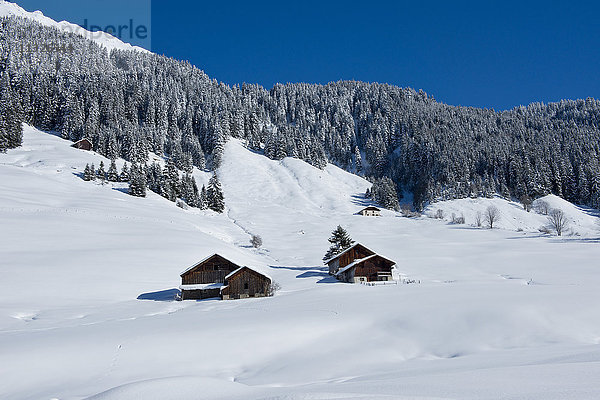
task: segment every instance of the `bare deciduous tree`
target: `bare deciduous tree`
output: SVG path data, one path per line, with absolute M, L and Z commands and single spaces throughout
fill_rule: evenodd
M 477 228 L 482 226 L 482 219 L 483 215 L 481 211 L 477 211 L 476 215 L 475 216 L 475 220 Z
M 497 207 L 493 206 L 489 206 L 486 210 L 485 215 L 485 220 L 489 229 L 493 229 L 495 223 L 499 221 L 500 217 L 500 212 Z
M 532 203 L 533 203 L 532 199 L 528 195 L 524 195 L 522 196 L 521 196 L 520 200 L 523 205 L 523 208 L 528 212 L 530 212 Z
M 452 218 L 451 220 L 453 224 L 464 224 L 465 222 L 464 214 L 463 216 L 461 213 L 461 216 L 456 216 L 456 214 L 454 213 L 452 213 Z
M 536 212 L 537 212 L 543 215 L 548 215 L 550 210 L 550 206 L 549 205 L 546 201 L 540 200 L 538 201 L 536 201 L 534 205 L 535 207 Z
M 549 223 L 549 227 L 557 233 L 557 236 L 561 236 L 564 231 L 568 225 L 568 221 L 563 211 L 559 209 L 553 209 L 549 211 L 548 219 Z

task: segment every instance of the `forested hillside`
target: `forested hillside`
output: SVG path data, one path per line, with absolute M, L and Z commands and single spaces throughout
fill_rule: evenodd
M 302 84 L 277 85 L 269 90 L 257 85 L 229 86 L 212 79 L 193 65 L 157 55 L 133 51 L 107 50 L 94 42 L 25 19 L 12 17 L 0 19 L 0 151 L 19 146 L 21 134 L 20 122 L 26 122 L 44 130 L 57 130 L 67 139 L 91 138 L 96 150 L 111 159 L 121 156 L 134 163 L 146 163 L 149 151 L 170 157 L 181 170 L 189 171 L 192 165 L 213 169 L 218 166 L 225 142 L 231 136 L 245 140 L 249 147 L 277 160 L 292 155 L 322 169 L 329 162 L 373 179 L 386 188 L 375 192 L 389 194 L 389 187 L 396 185 L 399 194 L 411 191 L 417 209 L 428 202 L 470 196 L 488 196 L 494 193 L 519 198 L 525 195 L 535 198 L 552 192 L 573 202 L 600 207 L 600 100 L 567 100 L 550 104 L 534 104 L 503 112 L 467 107 L 456 107 L 439 103 L 422 91 L 382 84 L 347 81 L 324 85 Z

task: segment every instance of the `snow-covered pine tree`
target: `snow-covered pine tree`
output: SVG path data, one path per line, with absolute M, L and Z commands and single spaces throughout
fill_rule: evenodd
M 189 206 L 194 207 L 198 207 L 199 201 L 199 195 L 197 186 L 194 178 L 189 174 L 185 174 L 181 180 L 181 197 Z
M 90 166 L 91 178 L 91 180 L 95 180 L 97 175 L 96 176 L 96 172 L 95 167 L 93 162 Z
M 121 172 L 119 176 L 119 181 L 122 182 L 129 182 L 130 180 L 130 171 L 127 162 L 125 162 L 122 168 Z
M 360 175 L 361 174 L 363 170 L 362 161 L 362 157 L 359 149 L 358 146 L 355 146 L 354 155 L 354 159 L 355 169 L 356 173 Z
M 162 190 L 161 195 L 169 200 L 174 202 L 180 196 L 181 188 L 179 178 L 179 174 L 173 160 L 170 158 L 163 170 L 162 177 Z
M 115 160 L 113 159 L 110 164 L 109 168 L 107 172 L 107 180 L 111 182 L 118 182 L 119 180 L 119 176 Z
M 104 182 L 106 178 L 106 174 L 104 164 L 101 160 L 97 172 L 96 170 L 96 174 L 97 178 Z
M 129 194 L 133 196 L 140 197 L 146 197 L 146 175 L 143 167 L 135 164 L 132 164 L 130 175 L 129 186 Z
M 203 185 L 200 192 L 199 203 L 198 208 L 203 209 L 203 210 L 208 208 L 208 196 L 207 191 L 205 186 Z
M 83 174 L 83 177 L 82 177 L 84 181 L 91 181 L 93 180 L 95 176 L 95 172 L 91 169 L 89 164 L 86 164 Z
M 332 244 L 328 250 L 322 260 L 327 260 L 331 258 L 352 246 L 354 242 L 349 235 L 348 232 L 339 225 L 338 225 L 336 229 L 333 231 L 331 237 L 327 240 Z
M 386 177 L 382 177 L 382 178 L 374 180 L 373 185 L 371 189 L 371 197 L 380 205 L 385 208 L 391 209 L 396 211 L 400 210 L 398 194 L 397 190 L 396 185 L 390 178 Z
M 216 173 L 213 173 L 213 175 L 210 179 L 208 184 L 207 193 L 207 200 L 208 208 L 219 213 L 223 212 L 225 208 L 225 203 L 220 181 L 219 180 Z

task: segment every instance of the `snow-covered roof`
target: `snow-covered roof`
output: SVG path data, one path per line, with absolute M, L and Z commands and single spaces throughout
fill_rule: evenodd
M 359 264 L 367 260 L 377 257 L 381 258 L 390 262 L 394 265 L 396 264 L 394 261 L 386 257 L 382 256 L 378 254 L 373 254 L 373 255 L 362 258 L 354 261 L 343 268 L 342 268 L 335 274 L 338 275 L 347 271 L 355 267 Z
M 364 208 L 360 211 L 369 210 L 380 211 L 382 210 L 374 206 L 368 206 Z
M 252 268 L 247 266 L 243 266 L 233 271 L 225 277 L 225 280 L 229 279 L 231 277 L 239 272 L 243 269 L 246 268 L 253 271 L 258 273 L 266 277 L 273 282 L 273 279 L 267 274 L 260 269 Z
M 202 290 L 215 289 L 219 289 L 223 287 L 225 283 L 210 283 L 206 284 L 194 284 L 180 285 L 179 288 L 181 290 Z
M 232 261 L 230 259 L 223 256 L 217 253 L 214 253 L 208 256 L 196 263 L 192 265 L 182 272 L 181 271 L 180 276 L 184 275 L 185 274 L 197 266 L 203 263 L 211 258 L 215 256 L 218 256 L 227 260 L 228 260 L 234 264 L 239 265 L 239 264 Z
M 366 250 L 370 251 L 374 254 L 376 254 L 376 252 L 375 252 L 363 245 L 357 242 L 340 253 L 324 261 L 325 264 L 327 264 L 333 260 L 337 259 L 338 258 L 355 247 L 359 245 L 366 249 Z

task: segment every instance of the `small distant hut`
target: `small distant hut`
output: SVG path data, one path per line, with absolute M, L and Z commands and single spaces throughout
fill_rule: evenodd
M 393 280 L 392 272 L 395 262 L 377 254 L 375 254 L 364 258 L 356 260 L 350 264 L 340 269 L 335 275 L 338 280 L 349 283 L 385 281 L 389 281 Z
M 218 254 L 213 254 L 190 267 L 181 273 L 182 284 L 180 286 L 182 300 L 195 299 L 202 299 L 219 297 L 223 299 L 238 299 L 252 297 L 262 297 L 271 295 L 272 280 L 267 276 L 251 268 L 234 263 Z
M 238 299 L 252 297 L 264 297 L 270 295 L 272 280 L 267 276 L 257 271 L 247 267 L 242 267 L 237 270 L 229 274 L 226 278 L 225 286 L 221 287 L 221 296 L 223 300 L 234 299 Z
M 368 206 L 357 213 L 363 216 L 381 216 L 381 210 L 378 208 L 373 206 Z
M 87 139 L 88 138 L 84 138 L 80 140 L 71 145 L 71 147 L 88 151 L 91 151 L 93 147 L 91 140 Z
M 329 275 L 335 275 L 339 269 L 345 267 L 353 262 L 358 259 L 361 259 L 377 253 L 367 248 L 360 243 L 356 243 L 350 247 L 342 252 L 331 258 L 325 261 L 329 268 Z

